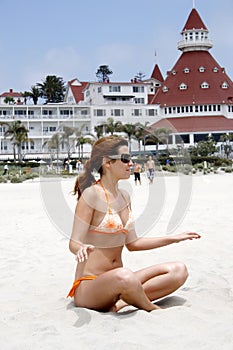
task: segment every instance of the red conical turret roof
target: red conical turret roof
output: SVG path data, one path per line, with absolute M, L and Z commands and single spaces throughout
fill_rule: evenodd
M 164 79 L 159 68 L 157 64 L 156 64 L 152 73 L 151 78 L 153 78 L 161 82 L 165 81 L 164 80 Z
M 182 31 L 182 32 L 186 30 L 201 29 L 207 30 L 207 29 L 200 16 L 195 8 L 193 8 L 184 27 Z

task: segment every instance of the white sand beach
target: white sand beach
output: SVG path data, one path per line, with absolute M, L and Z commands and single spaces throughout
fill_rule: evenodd
M 160 235 L 181 232 L 188 230 L 195 231 L 203 235 L 200 240 L 182 242 L 155 250 L 140 252 L 123 251 L 124 264 L 133 270 L 139 269 L 145 266 L 166 261 L 181 260 L 188 266 L 189 276 L 184 287 L 158 303 L 163 309 L 149 313 L 129 307 L 116 314 L 112 313 L 102 313 L 75 307 L 72 300 L 65 298 L 73 282 L 76 261 L 69 251 L 68 244 L 76 198 L 71 194 L 74 179 L 36 179 L 20 184 L 0 184 L 0 232 L 0 349 L 5 350 L 55 350 L 76 350 L 109 349 L 134 350 L 138 349 L 177 350 L 233 350 L 233 344 L 233 201 L 233 174 L 219 174 L 197 175 L 191 176 L 159 176 L 153 185 L 148 185 L 147 179 L 143 176 L 141 186 L 135 186 L 132 178 L 125 185 L 131 193 L 133 211 L 141 234 L 149 235 Z

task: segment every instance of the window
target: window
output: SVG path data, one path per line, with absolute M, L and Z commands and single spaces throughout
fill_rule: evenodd
M 218 72 L 218 68 L 216 67 L 214 67 L 213 70 L 214 73 L 217 73 Z
M 142 114 L 142 110 L 140 109 L 133 109 L 132 111 L 132 115 L 135 116 L 141 116 Z
M 185 67 L 183 71 L 186 75 L 187 74 L 190 72 L 190 69 L 186 67 L 186 69 Z
M 179 87 L 180 90 L 186 90 L 187 89 L 187 85 L 185 83 L 181 83 Z
M 120 92 L 121 91 L 121 87 L 117 85 L 110 85 L 109 88 L 109 92 Z
M 26 110 L 17 110 L 16 108 L 15 113 L 15 115 L 26 115 Z
M 94 116 L 98 116 L 96 117 L 102 116 L 100 117 L 105 116 L 106 116 L 106 110 L 100 109 L 94 109 Z
M 209 84 L 208 83 L 204 81 L 201 85 L 201 88 L 204 89 L 208 89 L 209 88 Z
M 150 109 L 146 110 L 146 115 L 149 116 L 156 116 L 157 114 L 157 110 L 155 109 Z M 165 115 L 166 113 L 167 107 L 166 109 L 165 107 Z
M 124 110 L 118 109 L 112 109 L 111 112 L 111 116 L 119 116 L 117 117 L 122 116 L 124 115 Z
M 226 81 L 222 84 L 221 88 L 222 86 L 222 89 L 227 89 L 229 87 L 227 82 Z
M 43 110 L 42 113 L 42 115 L 52 115 L 52 110 Z
M 141 93 L 139 92 L 143 93 L 144 91 L 144 86 L 133 86 L 133 92 L 136 93 Z
M 144 98 L 135 98 L 134 100 L 135 104 L 144 104 Z
M 199 67 L 199 72 L 201 73 L 205 72 L 205 68 L 202 66 Z
M 163 88 L 163 92 L 167 92 L 168 90 L 168 89 L 165 85 Z
M 86 110 L 81 110 L 81 115 L 84 116 L 82 115 L 87 115 L 88 113 L 89 112 L 85 109 Z
M 71 115 L 73 114 L 72 110 L 60 110 L 60 115 L 66 115 L 64 116 Z
M 34 115 L 34 111 L 32 110 L 28 110 L 28 115 Z
M 100 93 L 101 93 L 102 89 L 101 87 L 98 87 L 97 92 Z
M 4 151 L 2 150 L 6 151 L 7 149 L 7 141 L 5 140 L 1 140 L 1 150 Z

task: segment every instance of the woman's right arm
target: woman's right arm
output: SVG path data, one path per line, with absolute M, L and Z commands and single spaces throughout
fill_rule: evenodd
M 94 248 L 93 246 L 84 244 L 85 240 L 86 233 L 88 232 L 91 221 L 93 216 L 94 210 L 94 194 L 90 189 L 86 189 L 83 193 L 76 206 L 71 237 L 70 236 L 69 247 L 70 251 L 77 256 L 77 259 L 80 263 L 88 258 L 88 251 L 92 251 Z M 90 203 L 93 204 L 91 207 Z

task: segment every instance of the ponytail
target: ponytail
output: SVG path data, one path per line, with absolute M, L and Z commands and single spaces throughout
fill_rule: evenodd
M 85 188 L 89 187 L 90 186 L 95 182 L 95 178 L 92 173 L 94 169 L 93 168 L 91 162 L 91 160 L 87 160 L 84 166 L 84 173 L 77 178 L 75 184 L 74 188 L 73 193 L 75 196 L 78 192 L 78 200 L 81 196 L 81 195 Z

